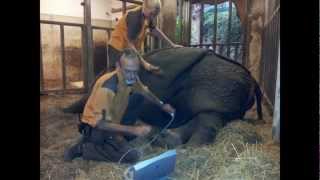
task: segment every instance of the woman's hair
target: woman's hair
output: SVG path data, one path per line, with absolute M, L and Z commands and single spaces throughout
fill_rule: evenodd
M 143 3 L 143 7 L 147 9 L 158 9 L 160 12 L 161 6 L 161 1 L 159 0 L 144 0 Z

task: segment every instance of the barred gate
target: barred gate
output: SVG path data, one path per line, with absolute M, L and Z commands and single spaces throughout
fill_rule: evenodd
M 200 13 L 199 32 L 200 30 L 199 37 L 199 42 L 195 44 L 192 44 L 191 40 L 188 46 L 193 47 L 204 48 L 213 50 L 214 52 L 218 54 L 229 58 L 240 63 L 243 63 L 244 51 L 244 45 L 243 47 L 245 37 L 244 36 L 244 28 L 239 28 L 240 39 L 233 42 L 231 36 L 232 22 L 235 20 L 233 16 L 237 14 L 235 5 L 232 0 L 217 0 L 207 1 L 191 0 L 190 9 L 190 13 L 188 18 L 190 22 L 189 29 L 190 34 L 189 38 L 191 39 L 192 34 L 191 26 L 192 6 L 196 4 L 200 6 Z M 205 42 L 204 33 L 204 9 L 209 6 L 213 6 L 213 11 L 212 15 L 213 21 L 212 29 L 213 35 L 212 39 L 209 41 Z M 222 24 L 222 26 L 226 26 L 226 32 L 223 34 L 226 34 L 226 40 L 218 39 L 218 30 L 221 26 L 221 24 L 218 28 L 219 21 L 218 23 L 218 17 L 220 12 L 218 12 L 219 6 L 226 6 L 226 10 L 228 14 L 228 21 L 226 24 Z M 243 24 L 242 27 L 246 27 Z
M 267 7 L 266 11 L 267 15 L 267 20 L 265 24 L 263 32 L 262 47 L 262 57 L 260 67 L 261 67 L 260 76 L 260 84 L 264 93 L 266 99 L 269 105 L 273 108 L 275 101 L 276 80 L 277 76 L 277 71 L 278 57 L 279 53 L 278 50 L 280 43 L 280 5 L 279 0 L 273 1 L 269 0 L 266 5 Z
M 88 86 L 87 71 L 88 68 L 85 60 L 86 56 L 86 43 L 85 24 L 63 22 L 40 20 L 41 29 L 40 38 L 40 94 L 57 93 L 78 93 L 85 92 Z M 112 29 L 103 27 L 92 26 L 93 33 L 96 31 L 105 31 L 109 38 Z M 52 29 L 50 36 L 55 37 L 50 39 L 55 42 L 44 42 L 43 37 L 47 37 L 43 34 L 45 29 Z M 70 42 L 71 40 L 80 42 L 77 47 L 70 48 L 66 49 L 66 43 Z M 78 73 L 78 77 L 70 78 L 70 74 L 71 70 L 75 71 L 74 70 L 76 66 Z M 52 78 L 46 77 L 53 73 L 57 73 L 56 77 Z M 51 67 L 54 71 L 49 68 L 54 64 L 60 66 L 58 69 L 53 67 Z M 50 55 L 55 56 L 55 51 L 59 51 L 59 55 L 56 57 L 47 56 Z M 72 60 L 72 64 L 77 63 L 77 65 L 72 67 L 69 65 Z M 46 63 L 47 61 L 51 61 L 51 63 Z M 45 54 L 47 49 L 48 53 L 49 54 Z

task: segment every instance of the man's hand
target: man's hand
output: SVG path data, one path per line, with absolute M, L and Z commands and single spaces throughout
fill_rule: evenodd
M 164 104 L 162 107 L 162 109 L 166 112 L 171 114 L 175 112 L 175 109 L 169 104 Z
M 147 125 L 142 125 L 138 126 L 134 126 L 136 134 L 138 137 L 144 137 L 146 136 L 151 132 L 152 128 L 151 126 Z

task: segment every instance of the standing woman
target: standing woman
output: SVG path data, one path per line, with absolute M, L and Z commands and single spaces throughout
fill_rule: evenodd
M 150 64 L 144 60 L 140 53 L 144 48 L 144 41 L 147 34 L 147 29 L 149 29 L 151 35 L 158 37 L 158 38 L 166 40 L 172 47 L 182 47 L 174 43 L 159 29 L 155 26 L 155 22 L 156 18 L 160 12 L 161 8 L 161 4 L 160 0 L 144 0 L 143 5 L 136 8 L 128 12 L 123 16 L 119 20 L 117 24 L 111 34 L 111 38 L 108 44 L 108 56 L 111 69 L 115 67 L 115 63 L 119 60 L 124 48 L 130 48 L 134 50 L 137 54 L 139 56 L 142 67 L 151 72 L 157 72 L 160 70 L 159 67 L 154 66 Z

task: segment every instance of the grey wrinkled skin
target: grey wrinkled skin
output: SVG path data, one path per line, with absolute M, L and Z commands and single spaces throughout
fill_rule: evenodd
M 257 109 L 260 120 L 262 118 L 261 105 L 261 92 L 259 86 L 250 74 L 250 72 L 240 64 L 216 55 L 209 51 L 197 48 L 185 48 L 172 48 L 157 50 L 145 55 L 144 58 L 152 64 L 160 67 L 163 73 L 162 75 L 154 75 L 142 69 L 139 74 L 141 81 L 148 86 L 151 91 L 166 103 L 171 104 L 176 110 L 176 114 L 175 119 L 169 128 L 178 134 L 181 138 L 183 143 L 198 144 L 203 144 L 212 143 L 218 130 L 232 120 L 242 118 L 249 109 L 257 102 Z M 141 110 L 138 117 L 144 122 L 157 127 L 164 127 L 170 120 L 170 116 L 148 101 L 144 101 L 139 106 Z M 87 97 L 86 97 L 70 106 L 68 112 L 77 113 L 82 112 Z M 130 108 L 126 111 L 130 112 Z

